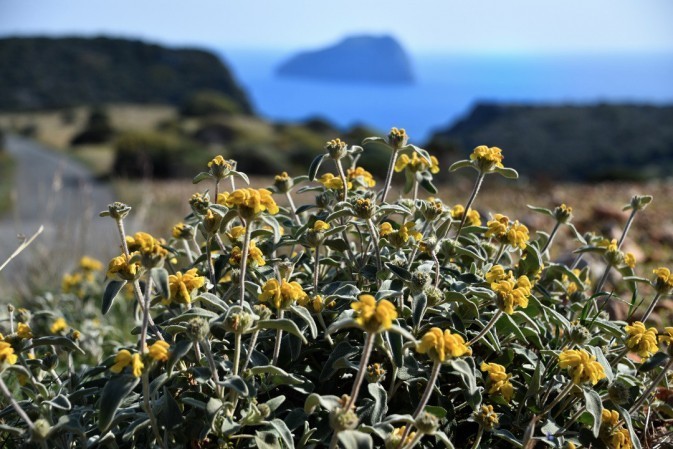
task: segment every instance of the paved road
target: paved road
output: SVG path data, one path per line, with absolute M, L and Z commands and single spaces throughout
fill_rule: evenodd
M 13 194 L 15 207 L 0 219 L 0 260 L 4 261 L 18 245 L 17 235 L 31 235 L 43 224 L 46 230 L 30 247 L 9 265 L 2 274 L 0 291 L 6 291 L 6 282 L 12 282 L 15 276 L 35 276 L 31 282 L 60 278 L 61 273 L 70 268 L 81 255 L 88 254 L 106 259 L 117 247 L 114 224 L 108 219 L 99 218 L 98 213 L 114 200 L 110 186 L 96 181 L 86 167 L 66 156 L 51 151 L 35 141 L 9 134 L 6 138 L 5 148 L 13 157 L 16 163 Z

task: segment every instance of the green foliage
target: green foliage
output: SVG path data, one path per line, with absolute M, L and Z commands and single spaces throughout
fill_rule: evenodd
M 93 108 L 91 111 L 84 129 L 74 137 L 71 142 L 72 145 L 93 144 L 100 144 L 108 141 L 114 136 L 114 131 L 110 123 L 109 117 L 106 111 L 100 108 Z
M 200 91 L 190 95 L 185 99 L 180 107 L 180 112 L 183 116 L 190 117 L 205 117 L 215 115 L 231 115 L 238 114 L 242 112 L 240 107 L 237 103 L 227 96 L 217 91 Z
M 47 441 L 54 449 L 83 448 L 106 443 L 109 447 L 344 448 L 529 448 L 542 445 L 558 449 L 583 446 L 626 449 L 656 446 L 665 437 L 662 424 L 671 414 L 671 405 L 651 393 L 664 384 L 673 361 L 660 347 L 670 347 L 673 329 L 649 329 L 629 316 L 629 323 L 613 320 L 602 310 L 612 301 L 644 299 L 652 305 L 672 292 L 673 276 L 663 267 L 634 283 L 638 269 L 615 241 L 576 235 L 577 262 L 569 266 L 550 261 L 548 250 L 560 225 L 571 226 L 572 210 L 565 206 L 533 209 L 557 221 L 552 232 L 534 234 L 518 221 L 496 213 L 483 225 L 477 215 L 464 227 L 467 211 L 432 200 L 401 198 L 387 202 L 370 175 L 354 165 L 369 150 L 333 139 L 316 156 L 323 170 L 337 168 L 338 175 L 318 177 L 317 161 L 308 176 L 279 175 L 269 189 L 240 188 L 247 178 L 236 171 L 236 163 L 219 156 L 200 166 L 194 181 L 207 190 L 188 199 L 191 211 L 166 240 L 129 229 L 133 211 L 124 203 L 113 203 L 102 213 L 120 236 L 120 255 L 110 260 L 104 282 L 101 264 L 88 258 L 64 277 L 62 292 L 32 299 L 25 310 L 10 308 L 0 345 L 0 388 L 5 405 L 0 431 L 10 448 Z M 461 166 L 476 168 L 480 180 L 487 174 L 511 174 L 493 148 L 483 148 Z M 387 146 L 392 160 L 397 154 L 431 158 L 427 151 L 409 144 L 404 130 L 393 129 L 387 137 L 366 139 Z M 121 143 L 129 152 L 152 146 L 167 159 L 176 157 L 175 140 L 140 136 Z M 605 292 L 607 275 L 612 271 L 628 275 L 616 281 L 615 292 L 633 290 L 627 298 Z M 652 197 L 636 195 L 630 202 L 633 214 L 642 213 Z M 300 207 L 280 202 L 300 192 L 311 193 Z M 604 263 L 602 272 L 575 269 L 581 262 Z M 426 173 L 430 165 L 402 168 Z M 646 423 L 659 427 L 660 432 L 646 431 Z
M 214 91 L 225 97 L 243 113 L 251 113 L 249 101 L 228 70 L 215 54 L 202 50 L 192 49 L 172 49 L 139 41 L 114 38 L 10 38 L 0 39 L 0 60 L 12 62 L 3 67 L 3 81 L 0 85 L 0 110 L 29 110 L 49 109 L 83 105 L 114 103 L 165 103 L 178 105 L 195 91 L 206 89 Z

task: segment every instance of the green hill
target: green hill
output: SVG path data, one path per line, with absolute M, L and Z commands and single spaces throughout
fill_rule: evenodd
M 497 146 L 503 149 L 505 164 L 532 178 L 544 178 L 578 180 L 617 179 L 646 179 L 652 177 L 671 176 L 673 164 L 673 106 L 617 105 L 602 104 L 587 106 L 574 106 L 568 105 L 546 106 L 478 104 L 468 116 L 450 127 L 435 134 L 427 146 L 440 154 L 452 153 L 453 158 L 466 155 L 477 145 Z
M 165 103 L 179 105 L 190 95 L 203 90 L 220 92 L 231 100 L 242 113 L 252 113 L 252 108 L 246 96 L 234 79 L 228 68 L 212 53 L 197 49 L 172 49 L 139 41 L 104 37 L 92 38 L 53 38 L 31 37 L 0 39 L 0 62 L 2 69 L 0 80 L 0 110 L 36 110 L 108 103 Z

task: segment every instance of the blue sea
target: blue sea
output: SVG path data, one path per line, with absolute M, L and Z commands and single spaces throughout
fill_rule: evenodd
M 393 126 L 405 128 L 413 141 L 421 143 L 436 129 L 446 127 L 469 113 L 474 104 L 481 102 L 536 104 L 644 103 L 657 104 L 673 104 L 673 54 L 575 55 L 550 56 L 458 55 L 422 54 L 412 56 L 417 83 L 406 86 L 389 86 L 335 83 L 275 77 L 274 70 L 291 54 L 275 51 L 239 51 L 218 51 L 251 98 L 257 113 L 272 120 L 295 121 L 319 116 L 343 128 L 358 124 L 365 124 L 384 131 Z M 334 70 L 366 70 L 366 67 L 339 67 Z

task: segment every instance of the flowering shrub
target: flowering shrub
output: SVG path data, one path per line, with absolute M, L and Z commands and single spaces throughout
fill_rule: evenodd
M 469 167 L 476 171 L 475 187 L 465 204 L 448 205 L 436 198 L 421 199 L 420 188 L 436 195 L 433 176 L 440 172 L 438 160 L 409 142 L 405 131 L 394 128 L 386 138 L 367 138 L 362 146 L 381 145 L 390 150 L 389 171 L 380 191 L 374 177 L 356 164 L 366 150 L 334 139 L 311 165 L 307 176 L 278 175 L 269 189 L 236 188 L 247 177 L 219 155 L 193 181 L 210 183 L 209 190 L 194 194 L 189 201 L 192 211 L 166 241 L 143 232 L 127 234 L 123 223 L 131 208 L 114 202 L 102 214 L 115 222 L 120 238 L 119 255 L 108 262 L 104 285 L 100 264 L 88 258 L 63 280 L 63 294 L 35 298 L 29 310 L 11 308 L 6 333 L 0 342 L 1 388 L 5 403 L 0 430 L 7 447 L 92 448 L 319 448 L 480 448 L 585 447 L 619 449 L 666 446 L 665 422 L 673 415 L 667 376 L 673 360 L 669 355 L 673 328 L 659 329 L 645 325 L 656 304 L 673 289 L 671 272 L 663 266 L 647 277 L 638 276 L 634 257 L 619 249 L 635 217 L 652 199 L 638 195 L 630 201 L 631 216 L 619 240 L 609 241 L 593 234 L 580 235 L 573 226 L 571 207 L 532 208 L 556 221 L 552 230 L 533 233 L 524 224 L 497 212 L 483 218 L 473 207 L 487 174 L 516 178 L 499 148 L 478 146 L 469 158 L 451 165 L 450 171 Z M 565 227 L 578 242 L 574 260 L 567 265 L 549 259 L 554 238 Z M 612 321 L 605 310 L 614 301 L 630 302 L 629 322 Z M 387 201 L 393 175 L 405 174 L 405 197 Z M 633 293 L 618 297 L 608 282 L 612 273 L 620 278 L 615 282 Z M 313 202 L 296 207 L 295 193 L 309 194 Z M 592 273 L 585 261 L 603 260 L 602 272 Z M 335 171 L 318 176 L 321 166 Z

